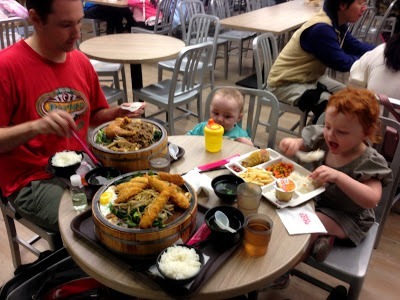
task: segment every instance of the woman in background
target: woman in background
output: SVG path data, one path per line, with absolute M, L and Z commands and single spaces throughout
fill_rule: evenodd
M 155 21 L 157 12 L 157 8 L 158 0 L 128 0 L 128 4 L 133 10 L 133 17 L 135 22 L 134 27 L 140 27 L 152 30 L 154 29 Z

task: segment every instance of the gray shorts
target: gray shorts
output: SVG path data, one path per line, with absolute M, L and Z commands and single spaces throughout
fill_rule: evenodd
M 317 82 L 324 84 L 327 88 L 329 92 L 334 93 L 345 88 L 345 85 L 333 79 L 326 75 L 323 75 L 318 81 L 314 83 L 305 83 L 301 84 L 299 83 L 295 83 L 277 87 L 268 87 L 267 89 L 275 95 L 279 101 L 293 106 L 296 106 L 299 99 L 304 93 L 306 90 L 313 89 L 317 89 Z M 320 100 L 318 103 L 325 100 L 329 100 L 330 94 L 325 92 L 321 94 Z
M 68 188 L 66 184 L 56 178 L 37 181 L 32 181 L 30 185 L 23 188 L 18 192 L 11 195 L 8 199 L 14 207 L 17 213 L 41 227 L 54 232 L 59 232 L 58 221 L 58 209 L 61 198 L 66 188 Z

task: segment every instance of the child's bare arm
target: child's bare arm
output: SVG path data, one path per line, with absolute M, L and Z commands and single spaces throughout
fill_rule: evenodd
M 282 139 L 279 145 L 279 147 L 283 154 L 287 156 L 293 156 L 299 150 L 304 150 L 304 142 L 302 138 L 285 138 L 283 139 Z
M 254 145 L 250 139 L 243 137 L 238 137 L 240 138 L 236 138 L 235 141 L 237 141 L 251 146 L 255 146 Z

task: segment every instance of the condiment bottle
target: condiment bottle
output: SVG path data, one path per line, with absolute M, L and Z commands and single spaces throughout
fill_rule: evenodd
M 75 174 L 70 177 L 71 186 L 70 191 L 71 191 L 72 203 L 75 210 L 79 211 L 84 210 L 87 206 L 87 197 L 85 193 L 85 189 L 82 183 L 82 180 L 80 175 L 79 174 Z
M 206 150 L 210 152 L 218 152 L 221 150 L 222 146 L 224 130 L 223 126 L 219 125 L 220 124 L 215 123 L 213 119 L 209 119 L 208 123 L 207 124 L 204 129 L 205 143 Z

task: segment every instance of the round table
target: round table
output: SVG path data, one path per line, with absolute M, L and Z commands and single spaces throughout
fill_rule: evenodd
M 308 234 L 290 236 L 276 213 L 275 208 L 264 199 L 260 205 L 259 212 L 267 214 L 272 218 L 274 225 L 272 236 L 267 254 L 257 258 L 247 256 L 241 245 L 198 291 L 191 299 L 224 299 L 247 293 L 264 287 L 274 279 L 291 269 L 299 261 L 306 249 L 310 238 Z M 70 228 L 71 221 L 77 214 L 73 209 L 69 193 L 66 192 L 61 201 L 59 211 L 59 223 L 61 235 L 65 246 L 76 263 L 91 276 L 102 283 L 114 289 L 127 294 L 147 299 L 172 299 L 156 285 L 148 280 L 144 280 L 142 276 L 133 272 L 128 264 L 105 249 L 94 247 L 87 241 L 75 235 Z M 235 154 L 244 154 L 256 148 L 224 138 L 222 151 L 215 153 L 208 153 L 204 147 L 204 136 L 171 136 L 167 139 L 185 149 L 185 154 L 181 159 L 172 163 L 171 168 L 171 173 L 184 173 L 200 165 L 226 158 Z M 211 202 L 201 194 L 198 198 L 198 202 L 208 207 L 226 204 L 218 200 Z M 226 170 L 219 170 L 206 173 L 210 178 L 220 174 L 229 172 Z
M 108 62 L 131 64 L 132 89 L 143 87 L 141 65 L 143 63 L 151 63 L 175 58 L 179 52 L 183 49 L 185 45 L 183 41 L 173 37 L 155 34 L 131 33 L 104 35 L 88 39 L 80 44 L 79 49 L 89 57 L 95 59 Z

